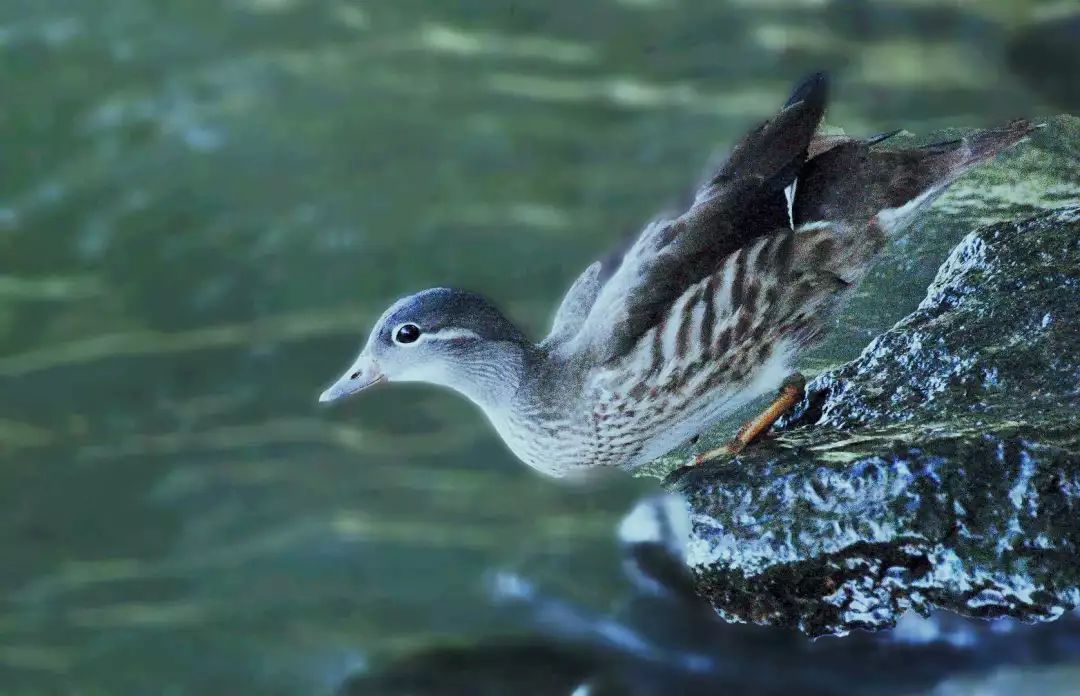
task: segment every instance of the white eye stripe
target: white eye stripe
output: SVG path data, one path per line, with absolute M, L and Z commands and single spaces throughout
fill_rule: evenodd
M 420 334 L 416 340 L 409 343 L 403 343 L 395 340 L 395 345 L 408 346 L 413 346 L 432 339 L 445 340 L 464 339 L 481 340 L 479 334 L 467 329 L 449 327 L 433 331 L 426 331 L 421 329 Z M 396 336 L 401 327 L 406 326 L 414 322 L 405 322 L 394 329 L 392 336 Z
M 481 337 L 473 331 L 466 329 L 449 327 L 441 329 L 433 332 L 421 334 L 421 339 L 428 338 L 435 338 L 443 340 L 464 339 L 468 339 L 479 340 Z

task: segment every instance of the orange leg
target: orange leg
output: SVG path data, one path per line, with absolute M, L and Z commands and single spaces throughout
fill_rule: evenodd
M 708 451 L 697 456 L 694 461 L 695 465 L 726 455 L 737 454 L 767 431 L 778 419 L 793 408 L 804 397 L 805 379 L 800 373 L 796 373 L 786 379 L 777 397 L 763 412 L 743 425 L 732 440 L 725 446 Z

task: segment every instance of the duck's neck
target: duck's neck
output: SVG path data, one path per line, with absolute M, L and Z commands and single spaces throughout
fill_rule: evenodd
M 536 349 L 529 344 L 509 342 L 493 342 L 479 347 L 470 355 L 469 360 L 458 365 L 451 382 L 446 385 L 457 391 L 481 407 L 493 422 L 511 410 L 525 381 L 531 365 L 535 360 Z

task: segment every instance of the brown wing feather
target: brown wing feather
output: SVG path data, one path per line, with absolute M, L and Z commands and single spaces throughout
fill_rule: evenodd
M 687 288 L 713 273 L 728 256 L 758 238 L 788 226 L 787 206 L 784 191 L 798 175 L 806 160 L 808 147 L 821 120 L 827 97 L 827 80 L 823 74 L 816 74 L 800 85 L 780 113 L 747 135 L 699 191 L 689 210 L 666 226 L 657 241 L 662 250 L 644 272 L 642 281 L 627 302 L 626 320 L 616 328 L 608 348 L 609 358 L 626 354 L 644 333 L 659 322 L 672 304 Z

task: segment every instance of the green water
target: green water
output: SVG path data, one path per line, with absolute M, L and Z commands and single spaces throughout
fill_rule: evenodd
M 486 292 L 538 337 L 568 282 L 606 247 L 680 197 L 712 152 L 781 103 L 792 80 L 815 68 L 832 69 L 837 92 L 829 120 L 854 132 L 988 125 L 1022 114 L 1055 112 L 1054 97 L 1029 90 L 1006 61 L 1008 38 L 1047 5 L 1001 1 L 956 3 L 787 0 L 722 3 L 669 0 L 483 2 L 290 0 L 0 0 L 0 657 L 0 693 L 311 693 L 331 688 L 348 670 L 441 637 L 461 638 L 509 628 L 485 597 L 483 577 L 494 568 L 521 571 L 554 593 L 597 608 L 609 607 L 621 583 L 611 527 L 652 483 L 616 476 L 572 488 L 541 478 L 513 460 L 472 407 L 456 397 L 422 387 L 387 387 L 334 410 L 316 408 L 315 395 L 350 361 L 372 320 L 395 297 L 426 286 L 454 285 Z M 920 288 L 864 306 L 819 362 L 848 357 L 872 334 L 918 303 Z M 915 258 L 915 276 L 931 275 L 940 258 Z

